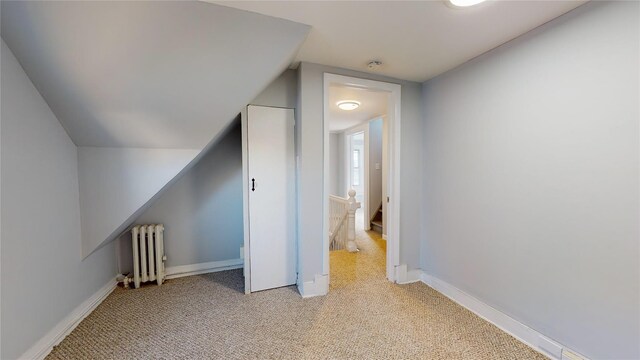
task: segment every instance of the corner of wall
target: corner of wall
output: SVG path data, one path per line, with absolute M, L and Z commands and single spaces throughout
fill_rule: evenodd
M 304 282 L 300 276 L 299 278 L 297 286 L 300 294 L 303 298 L 307 298 L 319 296 L 323 296 L 327 294 L 329 289 L 329 276 L 316 274 L 313 281 Z
M 417 282 L 421 280 L 422 270 L 418 269 L 414 269 L 408 270 L 407 264 L 402 264 L 395 267 L 395 282 L 399 284 L 407 284 Z

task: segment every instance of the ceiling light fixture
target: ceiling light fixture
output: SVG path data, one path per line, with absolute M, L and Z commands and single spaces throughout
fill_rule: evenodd
M 485 1 L 486 0 L 448 0 L 449 3 L 455 7 L 467 7 L 479 4 Z
M 336 103 L 336 104 L 339 108 L 343 110 L 350 111 L 355 109 L 359 107 L 361 103 L 357 101 L 353 100 L 344 100 Z

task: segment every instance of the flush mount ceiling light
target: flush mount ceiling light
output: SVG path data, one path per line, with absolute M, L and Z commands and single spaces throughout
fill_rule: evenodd
M 353 100 L 344 100 L 336 103 L 339 108 L 343 110 L 350 111 L 355 109 L 359 107 L 361 103 L 357 101 Z
M 447 2 L 448 3 L 454 7 L 467 7 L 479 4 L 485 1 L 486 0 L 446 0 Z

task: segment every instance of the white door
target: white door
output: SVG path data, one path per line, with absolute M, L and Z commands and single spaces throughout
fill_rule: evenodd
M 295 195 L 294 114 L 293 109 L 288 109 L 258 106 L 249 106 L 247 112 L 248 161 L 249 191 L 249 244 L 251 291 L 256 291 L 291 285 L 296 283 L 295 222 Z

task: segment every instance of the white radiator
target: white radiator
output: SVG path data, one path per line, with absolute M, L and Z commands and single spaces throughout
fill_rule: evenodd
M 132 232 L 133 266 L 133 280 L 135 288 L 139 288 L 141 282 L 156 281 L 158 285 L 161 285 L 165 278 L 165 271 L 164 262 L 166 258 L 164 254 L 163 234 L 164 228 L 162 224 L 150 225 L 138 225 L 133 227 Z

